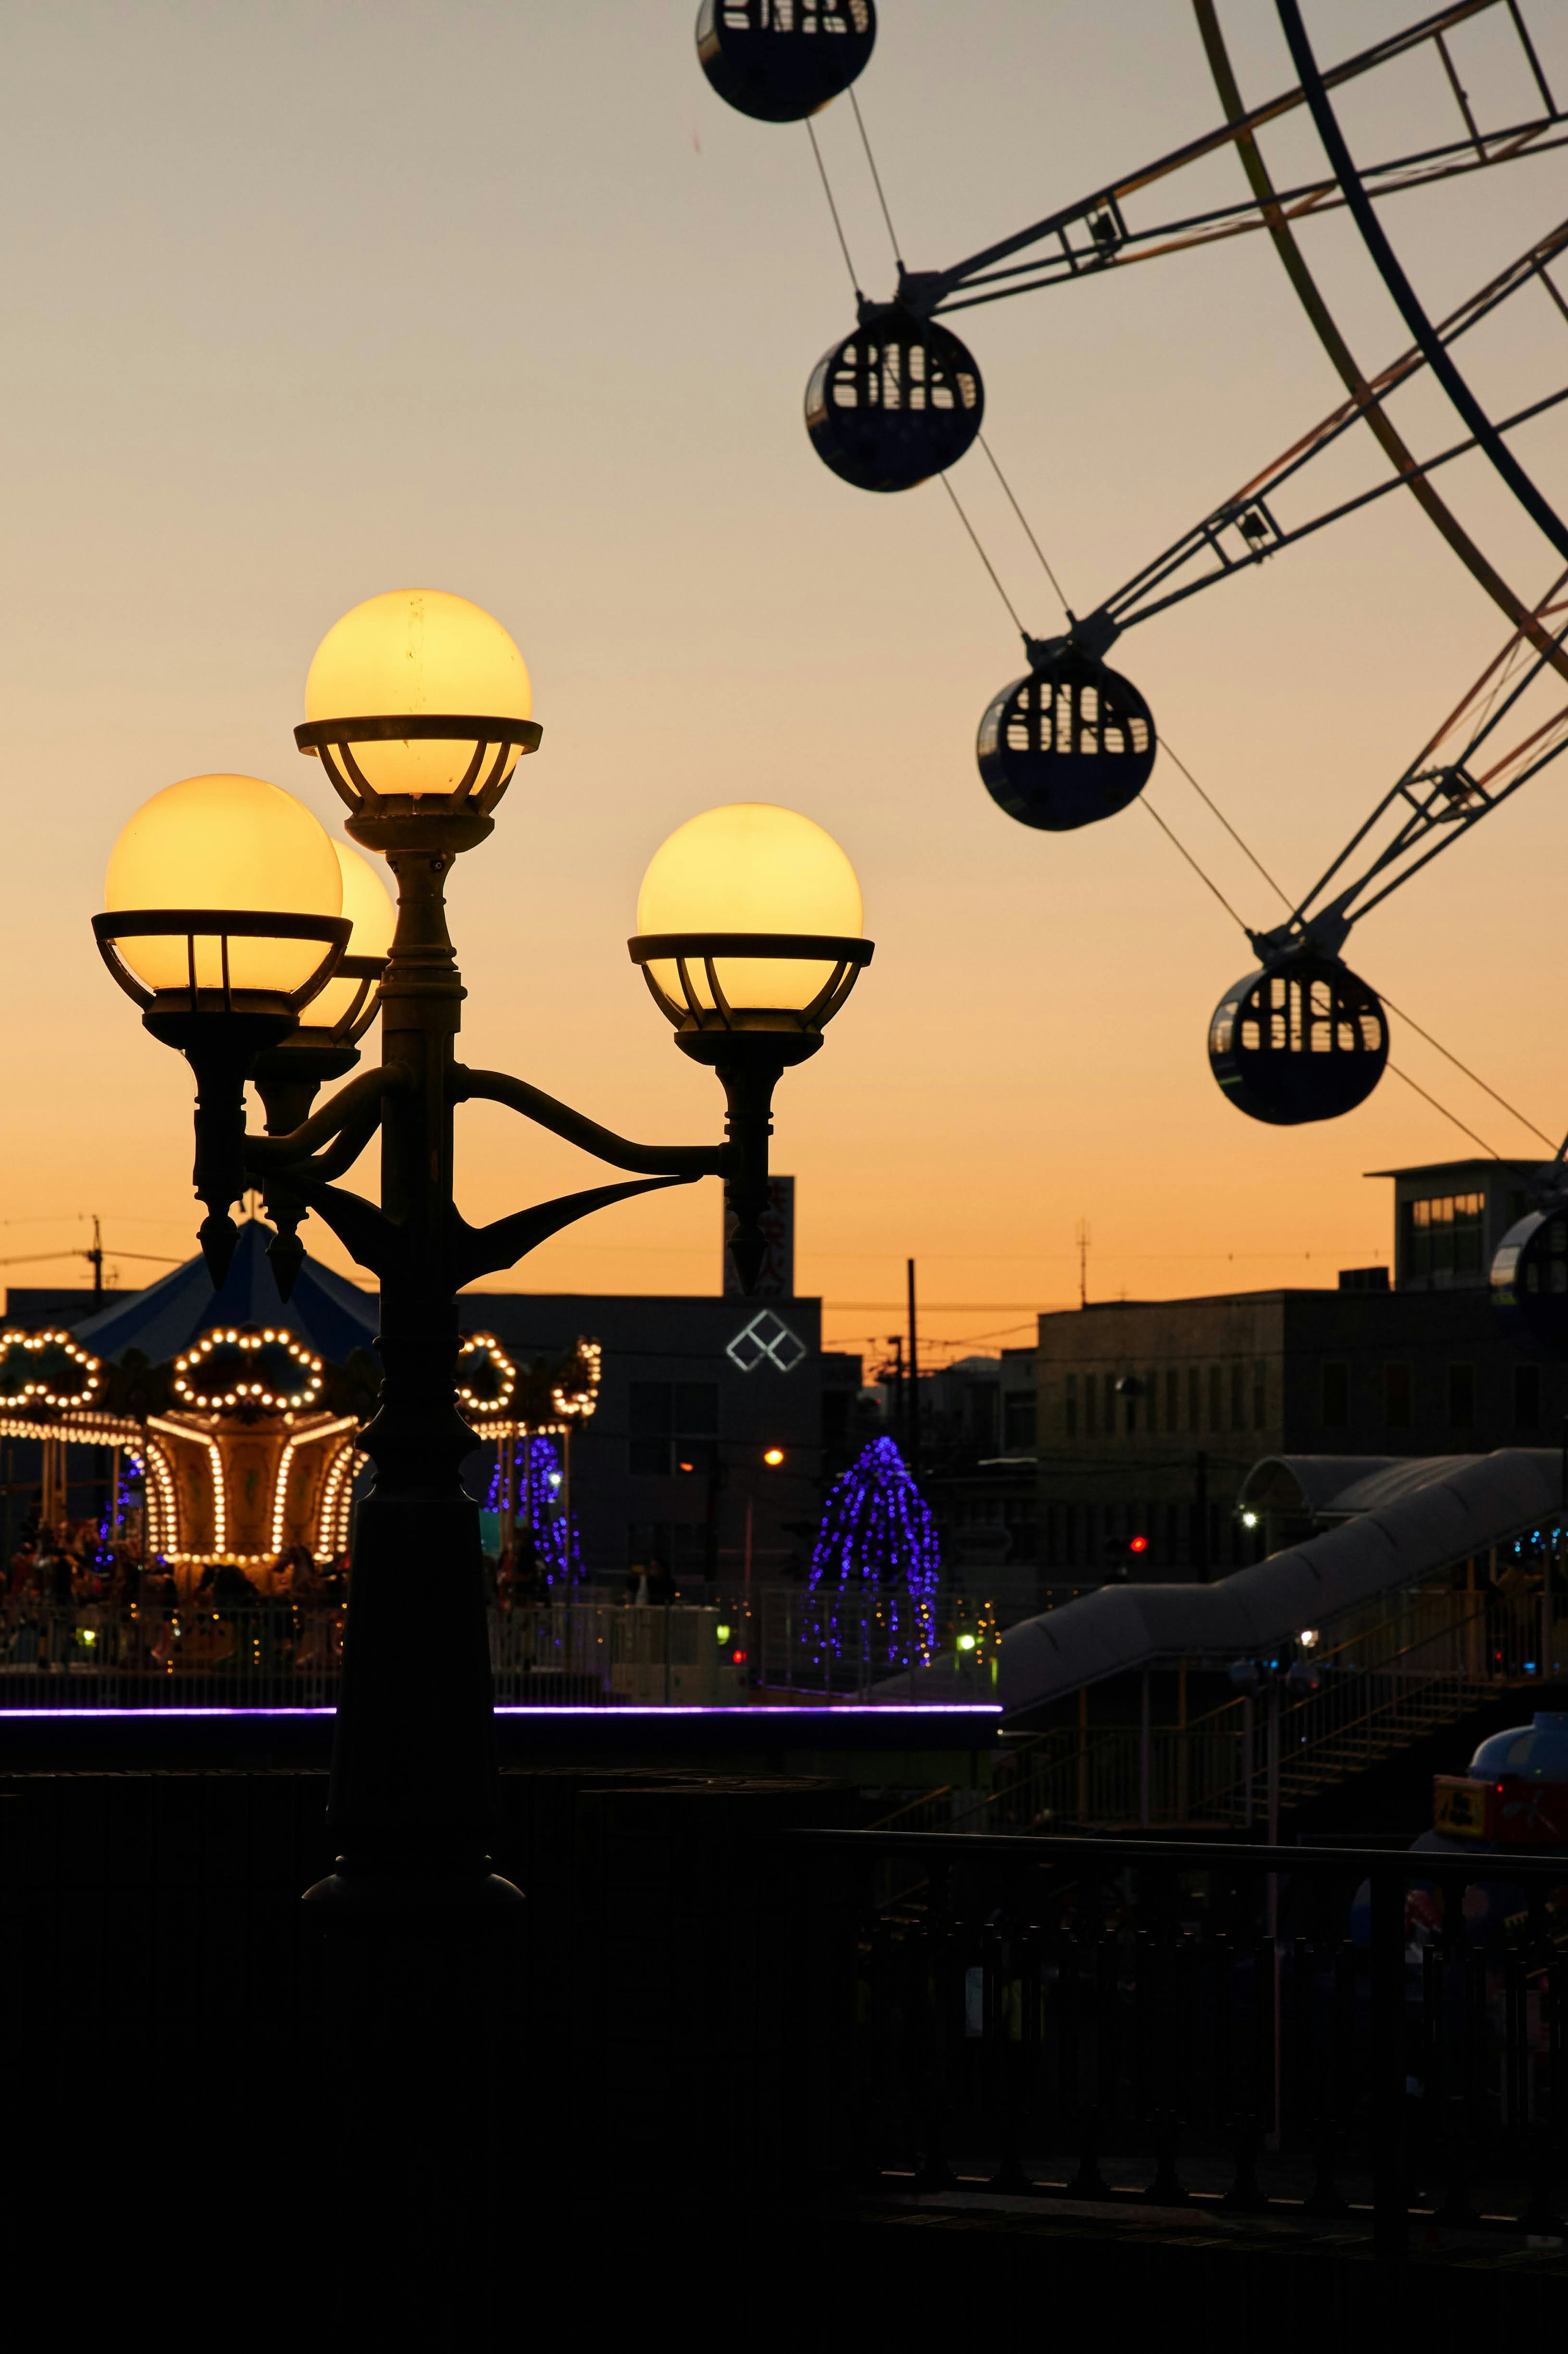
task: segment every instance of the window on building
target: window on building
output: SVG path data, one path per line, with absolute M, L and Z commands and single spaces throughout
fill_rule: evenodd
M 1033 1392 L 1010 1392 L 1005 1394 L 1003 1412 L 1003 1443 L 1007 1452 L 1034 1447 L 1036 1440 L 1036 1403 Z
M 1410 1426 L 1413 1419 L 1411 1367 L 1406 1363 L 1388 1363 L 1383 1370 L 1384 1422 L 1391 1427 L 1403 1429 Z
M 709 1475 L 717 1469 L 718 1388 L 716 1384 L 632 1383 L 629 1389 L 630 1471 L 635 1476 Z
M 1230 1427 L 1233 1432 L 1240 1432 L 1246 1427 L 1244 1409 L 1245 1402 L 1245 1369 L 1241 1361 L 1234 1361 L 1230 1366 Z
M 1324 1428 L 1345 1428 L 1350 1423 L 1349 1367 L 1346 1363 L 1329 1361 L 1321 1365 L 1320 1419 Z
M 1196 1434 L 1202 1430 L 1201 1391 L 1201 1374 L 1197 1366 L 1189 1366 L 1187 1379 L 1187 1428 Z
M 1517 1428 L 1527 1430 L 1539 1429 L 1541 1421 L 1541 1394 L 1540 1367 L 1534 1363 L 1518 1363 L 1513 1368 L 1514 1423 Z
M 1176 1368 L 1167 1368 L 1165 1374 L 1165 1407 L 1164 1426 L 1168 1434 L 1176 1434 L 1180 1428 L 1180 1375 Z
M 1077 1436 L 1078 1408 L 1076 1373 L 1069 1373 L 1065 1376 L 1064 1400 L 1064 1430 L 1065 1437 L 1074 1438 Z
M 1467 1429 L 1473 1426 L 1476 1419 L 1476 1376 L 1474 1364 L 1451 1364 L 1448 1369 L 1448 1425 L 1454 1429 Z
M 1255 1361 L 1252 1370 L 1252 1427 L 1255 1432 L 1265 1430 L 1267 1426 L 1267 1368 L 1265 1361 Z
M 1097 1431 L 1097 1409 L 1098 1385 L 1097 1376 L 1091 1373 L 1085 1376 L 1084 1387 L 1086 1436 L 1096 1436 Z
M 1110 1371 L 1103 1375 L 1103 1426 L 1107 1436 L 1114 1436 L 1117 1428 L 1115 1384 L 1116 1377 Z
M 1479 1274 L 1483 1268 L 1484 1195 L 1478 1193 L 1409 1201 L 1402 1206 L 1404 1277 L 1406 1281 L 1439 1281 Z
M 1223 1374 L 1221 1366 L 1211 1365 L 1208 1374 L 1208 1427 L 1211 1433 L 1217 1433 L 1223 1429 L 1222 1411 L 1223 1407 Z

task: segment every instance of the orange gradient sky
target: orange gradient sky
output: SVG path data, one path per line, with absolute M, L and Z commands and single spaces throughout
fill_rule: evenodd
M 89 930 L 115 832 L 154 790 L 206 769 L 250 771 L 294 790 L 335 830 L 331 792 L 291 744 L 313 648 L 346 607 L 392 586 L 450 588 L 493 610 L 525 651 L 546 737 L 450 893 L 466 981 L 464 1059 L 514 1069 L 630 1135 L 695 1141 L 718 1132 L 718 1089 L 678 1056 L 625 954 L 640 874 L 684 817 L 735 798 L 786 801 L 832 831 L 860 873 L 877 959 L 815 1064 L 780 1084 L 776 1161 L 799 1179 L 799 1287 L 825 1296 L 828 1333 L 854 1347 L 898 1327 L 906 1254 L 920 1261 L 925 1332 L 954 1347 L 1025 1341 L 1033 1310 L 1076 1298 L 1075 1222 L 1091 1221 L 1090 1294 L 1158 1296 L 1320 1281 L 1389 1251 L 1388 1192 L 1361 1172 L 1470 1150 L 1443 1116 L 1392 1076 L 1360 1113 L 1316 1129 L 1266 1130 L 1225 1106 L 1205 1067 L 1206 1017 L 1252 957 L 1240 932 L 1139 807 L 1074 836 L 1027 832 L 990 803 L 972 763 L 980 712 L 1021 665 L 1016 636 L 938 485 L 880 499 L 842 485 L 810 454 L 799 413 L 810 365 L 853 319 L 804 129 L 750 124 L 712 98 L 694 61 L 687 0 L 582 0 L 569 8 L 66 4 L 13 14 L 6 108 L 8 546 L 5 660 L 4 1257 L 68 1249 L 97 1210 L 123 1283 L 194 1247 L 187 1070 L 149 1040 L 99 965 Z M 1075 606 L 1086 610 L 1334 405 L 1339 389 L 1264 239 L 1252 238 L 954 318 L 985 371 L 989 436 Z M 1501 643 L 1505 626 L 1406 499 L 1396 497 L 1128 635 L 1115 652 L 1175 748 L 1287 888 L 1303 889 Z M 882 41 L 860 92 L 907 262 L 945 264 L 1209 126 L 1217 112 L 1185 0 L 884 0 Z M 1354 935 L 1349 960 L 1547 1132 L 1568 1127 L 1562 1054 L 1566 759 Z M 1560 154 L 1401 199 L 1386 216 L 1433 311 L 1454 305 L 1565 211 Z M 712 1184 L 614 1210 L 551 1243 L 500 1284 L 587 1291 L 715 1289 L 719 1207 Z M 584 1158 L 490 1107 L 461 1114 L 461 1201 L 475 1220 L 595 1178 Z M 1563 320 L 1537 295 L 1513 303 L 1467 365 L 1497 410 L 1540 396 L 1568 344 Z M 1408 340 L 1341 217 L 1302 232 L 1354 347 L 1379 366 Z M 1278 906 L 1167 760 L 1148 794 L 1249 923 L 1274 921 Z M 1061 612 L 977 451 L 953 476 L 1031 629 L 1057 629 Z M 1455 505 L 1531 595 L 1556 567 L 1474 458 L 1446 473 Z M 892 263 L 843 106 L 820 122 L 861 283 L 885 293 Z M 1363 155 L 1452 134 L 1425 68 L 1345 106 Z M 1536 1151 L 1531 1133 L 1396 1022 L 1393 1060 L 1502 1153 Z M 1224 13 L 1249 97 L 1290 81 L 1269 6 L 1234 0 Z M 1389 0 L 1314 0 L 1308 17 L 1329 59 L 1411 17 Z M 1563 504 L 1568 440 L 1558 410 L 1518 445 Z M 1428 447 L 1458 439 L 1450 411 L 1419 387 L 1401 413 Z M 1239 168 L 1222 156 L 1171 205 L 1242 196 Z M 1325 465 L 1325 494 L 1378 478 L 1359 439 Z M 1549 69 L 1568 87 L 1568 21 L 1537 8 Z M 1270 148 L 1281 178 L 1315 162 L 1298 124 Z M 0 1270 L 13 1283 L 72 1279 L 66 1258 Z M 1490 95 L 1482 33 L 1463 68 Z

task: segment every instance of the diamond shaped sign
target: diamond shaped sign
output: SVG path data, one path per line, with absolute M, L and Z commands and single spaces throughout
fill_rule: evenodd
M 729 1342 L 726 1352 L 742 1372 L 750 1373 L 766 1361 L 783 1374 L 794 1370 L 809 1353 L 806 1344 L 771 1309 L 764 1309 Z

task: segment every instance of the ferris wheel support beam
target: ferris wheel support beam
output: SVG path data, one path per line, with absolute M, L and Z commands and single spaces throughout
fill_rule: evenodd
M 1399 433 L 1350 349 L 1319 290 L 1276 195 L 1270 175 L 1250 128 L 1213 0 L 1193 0 L 1194 14 L 1221 102 L 1235 133 L 1234 143 L 1286 273 L 1316 334 L 1368 426 L 1425 514 L 1478 584 L 1546 662 L 1568 679 L 1568 652 L 1543 629 L 1530 606 L 1513 590 L 1447 506 Z M 1426 339 L 1436 341 L 1429 322 L 1415 305 Z M 1419 343 L 1423 339 L 1413 320 L 1407 320 Z M 1319 101 L 1329 107 L 1319 76 Z M 1294 0 L 1277 0 L 1282 13 Z M 1371 208 L 1362 190 L 1360 200 L 1368 212 Z
M 1297 0 L 1276 0 L 1277 9 L 1315 125 L 1364 243 L 1431 370 L 1470 429 L 1479 448 L 1528 514 L 1561 556 L 1568 559 L 1568 526 L 1499 434 L 1446 348 L 1441 344 L 1374 210 L 1352 158 L 1316 61 Z

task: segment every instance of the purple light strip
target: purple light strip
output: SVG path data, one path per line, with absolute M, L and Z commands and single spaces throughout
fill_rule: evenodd
M 715 1717 L 776 1723 L 784 1718 L 810 1722 L 828 1717 L 851 1716 L 870 1721 L 890 1721 L 912 1716 L 1000 1719 L 1001 1706 L 988 1703 L 826 1703 L 820 1705 L 646 1704 L 567 1705 L 497 1704 L 495 1716 L 535 1718 L 546 1722 L 567 1717 L 613 1721 L 634 1717 Z M 112 1719 L 334 1718 L 335 1707 L 280 1706 L 250 1708 L 233 1706 L 204 1706 L 0 1709 L 0 1722 Z

